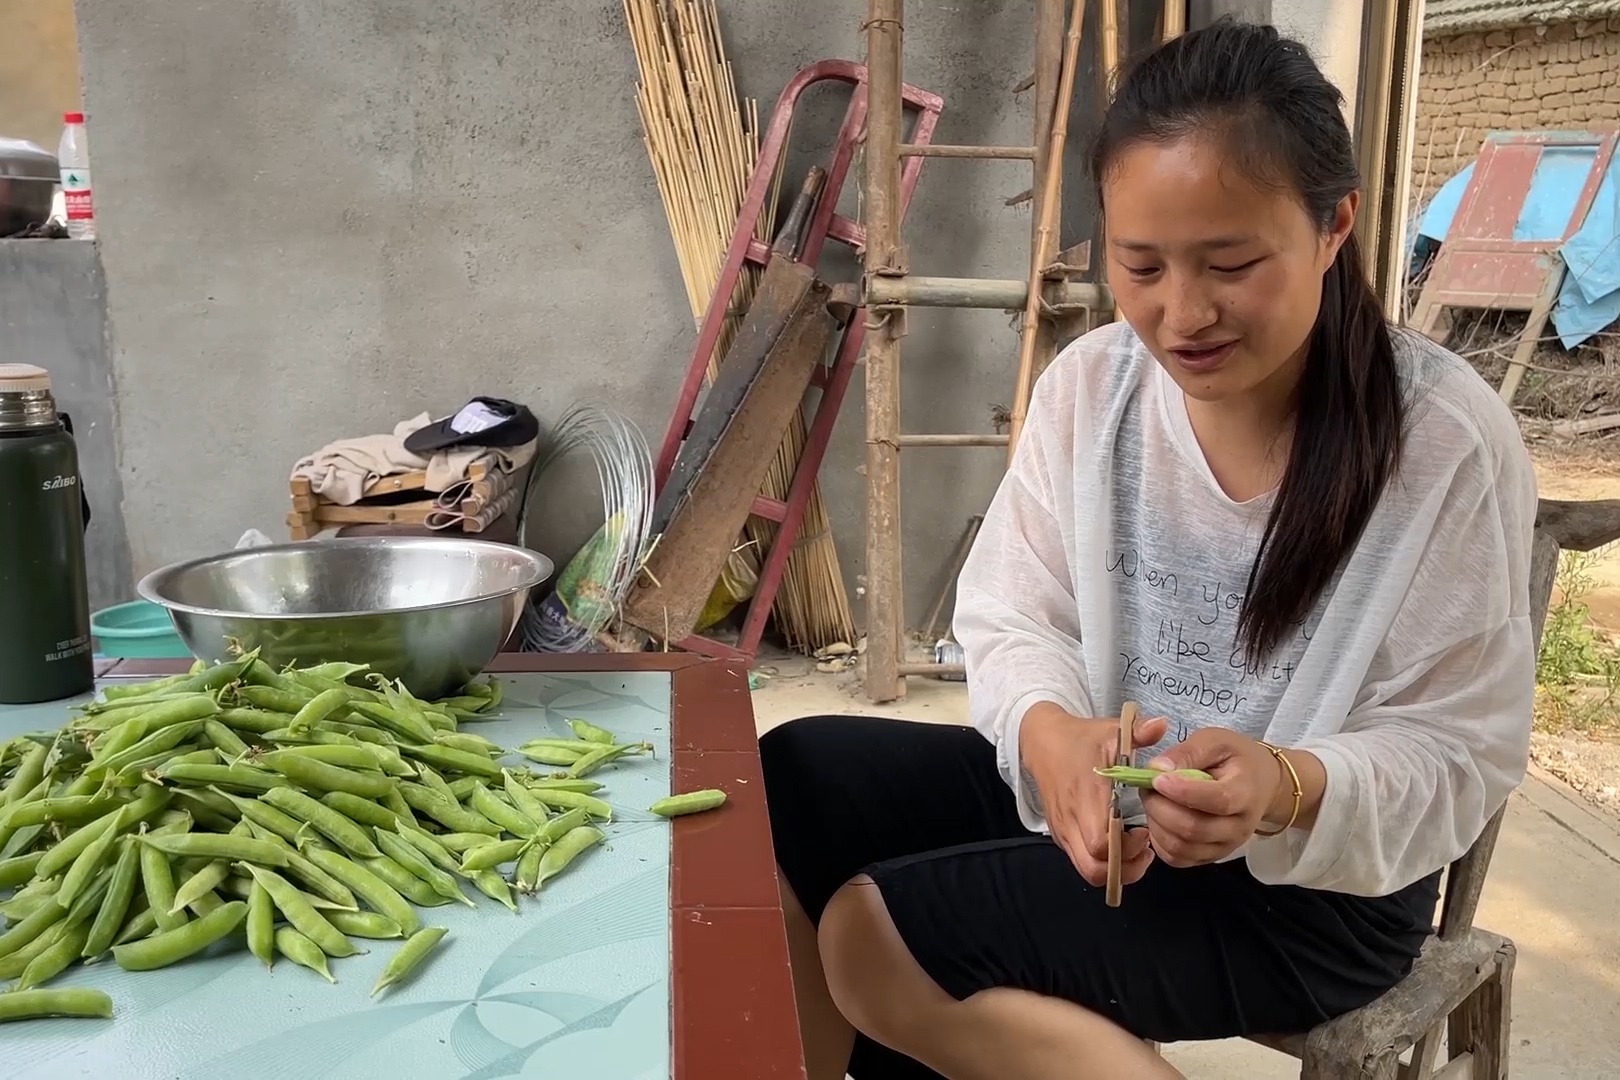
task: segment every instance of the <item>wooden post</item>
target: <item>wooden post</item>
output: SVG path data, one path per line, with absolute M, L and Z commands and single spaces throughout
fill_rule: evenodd
M 1010 418 L 1008 460 L 1012 461 L 1025 420 L 1037 367 L 1046 366 L 1036 353 L 1044 332 L 1046 349 L 1053 349 L 1057 331 L 1041 313 L 1046 271 L 1059 248 L 1056 237 L 1061 224 L 1060 215 L 1062 160 L 1079 57 L 1078 53 L 1085 0 L 1075 0 L 1065 32 L 1048 144 L 1038 149 L 1038 157 L 1044 157 L 1034 181 L 1035 206 L 1028 293 L 1021 330 L 1020 353 Z
M 899 699 L 904 689 L 899 670 L 904 640 L 899 464 L 900 345 L 905 311 L 894 307 L 875 315 L 866 340 L 867 518 L 865 691 L 873 703 Z M 864 159 L 865 275 L 903 276 L 909 267 L 899 237 L 902 101 L 903 0 L 869 0 L 866 28 L 869 101 Z

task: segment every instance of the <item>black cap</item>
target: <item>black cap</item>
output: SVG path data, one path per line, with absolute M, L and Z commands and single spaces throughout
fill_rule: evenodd
M 427 457 L 440 450 L 457 446 L 515 447 L 525 445 L 539 437 L 539 423 L 527 407 L 504 399 L 480 396 L 474 398 L 454 413 L 431 423 L 407 435 L 403 443 L 407 450 L 419 456 Z

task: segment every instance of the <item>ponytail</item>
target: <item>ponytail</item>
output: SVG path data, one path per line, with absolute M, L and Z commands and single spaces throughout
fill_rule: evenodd
M 1390 328 L 1364 270 L 1358 242 L 1351 233 L 1324 277 L 1321 308 L 1309 341 L 1305 370 L 1300 383 L 1292 449 L 1251 570 L 1238 625 L 1249 663 L 1257 663 L 1304 621 L 1358 540 L 1399 460 L 1404 424 L 1404 402 Z

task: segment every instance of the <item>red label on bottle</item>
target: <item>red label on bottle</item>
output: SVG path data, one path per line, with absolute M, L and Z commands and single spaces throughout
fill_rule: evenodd
M 64 202 L 66 215 L 69 220 L 88 220 L 93 218 L 93 206 L 92 193 L 90 189 L 86 188 L 81 190 L 64 191 Z

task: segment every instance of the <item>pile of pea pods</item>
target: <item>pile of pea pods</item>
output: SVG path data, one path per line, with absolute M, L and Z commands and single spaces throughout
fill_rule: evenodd
M 403 939 L 372 993 L 406 980 L 426 962 L 446 935 L 445 928 L 424 925 L 419 910 L 454 903 L 477 906 L 462 883 L 511 909 L 601 843 L 612 811 L 591 775 L 623 758 L 652 751 L 581 720 L 569 721 L 574 738 L 539 738 L 514 749 L 530 766 L 502 766 L 507 750 L 461 726 L 496 714 L 503 695 L 498 679 L 479 679 L 446 701 L 424 701 L 360 665 L 336 662 L 277 671 L 252 652 L 172 678 L 109 687 L 59 730 L 0 743 L 0 896 L 5 928 L 0 938 L 0 1022 L 43 1017 L 106 1018 L 114 1011 L 103 991 L 47 985 L 73 965 L 110 959 L 125 970 L 144 971 L 182 962 L 237 934 L 267 967 L 281 957 L 335 982 L 329 961 L 363 952 L 351 939 Z M 648 808 L 664 818 L 713 809 L 726 802 L 723 791 L 705 790 L 669 796 Z

